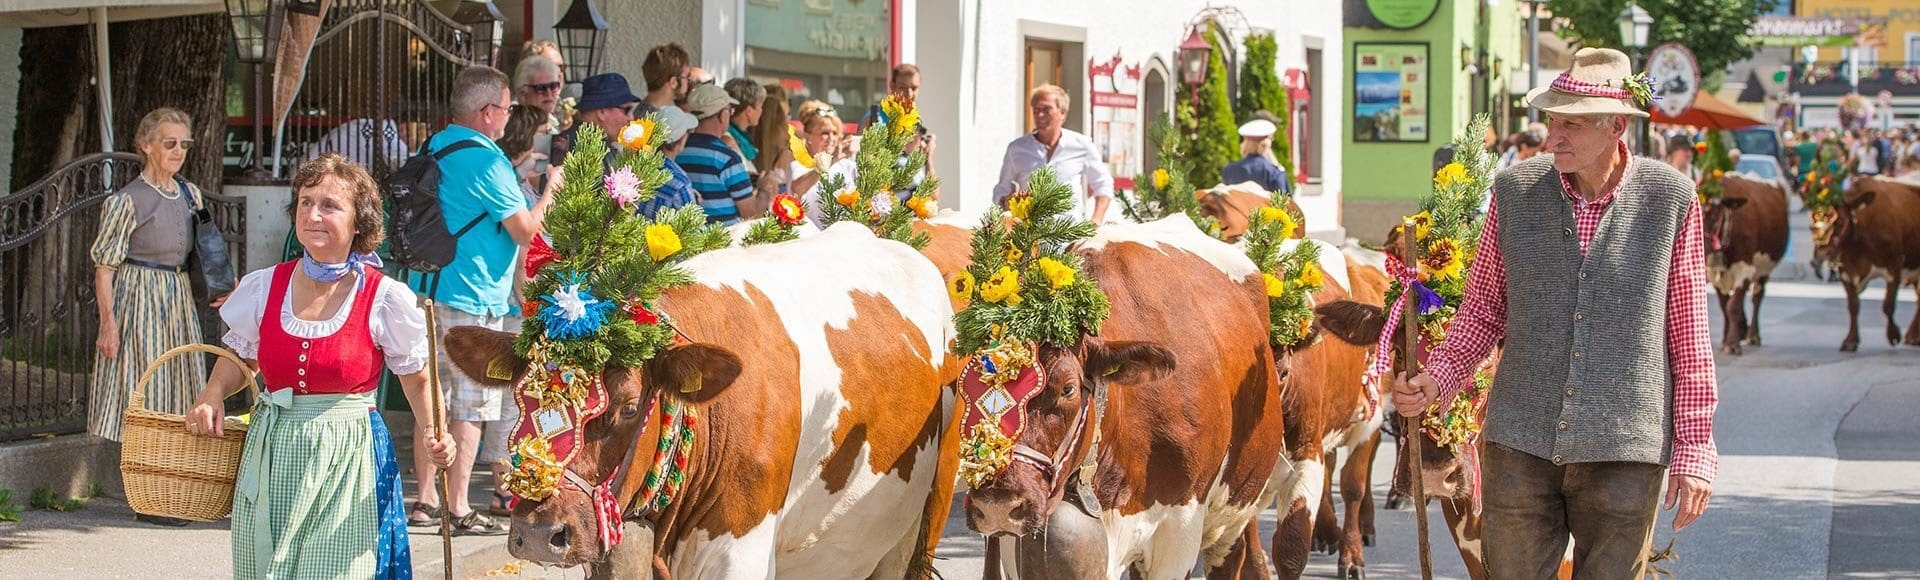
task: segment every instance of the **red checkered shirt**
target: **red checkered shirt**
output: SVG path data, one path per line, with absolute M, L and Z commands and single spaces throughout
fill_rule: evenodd
M 1668 283 L 1667 338 L 1674 393 L 1672 419 L 1675 438 L 1670 473 L 1694 476 L 1711 483 L 1717 474 L 1718 455 L 1712 434 L 1713 415 L 1718 402 L 1705 296 L 1705 277 L 1700 204 L 1693 202 L 1673 247 Z M 1489 210 L 1464 294 L 1464 303 L 1449 329 L 1444 343 L 1432 354 L 1428 371 L 1441 387 L 1440 400 L 1449 400 L 1467 384 L 1471 371 L 1479 366 L 1506 331 L 1506 271 L 1498 242 L 1499 214 L 1496 203 Z M 1618 191 L 1618 186 L 1590 203 L 1577 194 L 1569 178 L 1562 176 L 1562 184 L 1577 222 L 1577 235 L 1583 257 L 1603 215 Z M 1622 158 L 1626 156 L 1624 143 L 1619 147 Z

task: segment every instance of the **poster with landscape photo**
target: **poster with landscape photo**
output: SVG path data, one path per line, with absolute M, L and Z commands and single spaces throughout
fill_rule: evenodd
M 1429 46 L 1424 43 L 1363 43 L 1354 44 L 1353 64 L 1353 133 L 1355 142 L 1428 142 L 1429 72 Z

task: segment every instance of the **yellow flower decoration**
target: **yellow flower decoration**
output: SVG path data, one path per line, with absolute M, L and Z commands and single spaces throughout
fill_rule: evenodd
M 912 196 L 905 202 L 907 207 L 912 210 L 917 217 L 921 219 L 925 219 L 932 216 L 934 209 L 934 205 L 930 197 L 924 196 Z
M 885 98 L 882 102 L 882 112 L 886 118 L 890 132 L 896 137 L 901 136 L 919 126 L 919 114 L 912 101 L 901 98 L 897 93 Z
M 1464 269 L 1463 257 L 1457 246 L 1453 240 L 1442 238 L 1429 245 L 1427 256 L 1422 260 L 1423 272 L 1428 278 L 1437 281 L 1442 281 L 1460 278 Z
M 1305 288 L 1318 288 L 1324 284 L 1324 273 L 1315 265 L 1311 263 L 1304 265 L 1295 282 Z
M 1432 217 L 1429 211 L 1423 211 L 1411 217 L 1416 225 L 1416 240 L 1424 240 L 1428 238 L 1431 232 Z
M 971 301 L 971 297 L 975 289 L 975 280 L 970 272 L 962 271 L 955 275 L 948 283 L 948 291 L 953 299 L 964 304 Z
M 1435 175 L 1434 180 L 1436 187 L 1441 188 L 1447 188 L 1466 179 L 1466 170 L 1464 166 L 1458 162 L 1454 162 L 1442 167 Z
M 1287 288 L 1285 282 L 1281 279 L 1269 273 L 1263 273 L 1267 295 L 1271 298 L 1280 298 L 1285 296 Z
M 1713 170 L 1712 176 L 1714 179 L 1718 179 L 1722 178 L 1724 174 L 1724 169 L 1717 168 Z
M 1153 173 L 1151 178 L 1153 186 L 1157 189 L 1164 189 L 1170 181 L 1170 176 L 1168 172 L 1165 168 L 1157 168 Z
M 1043 257 L 1036 262 L 1040 271 L 1048 280 L 1052 288 L 1057 289 L 1072 284 L 1075 278 L 1075 270 L 1070 266 L 1051 257 Z
M 1279 223 L 1281 227 L 1280 238 L 1291 238 L 1299 226 L 1290 213 L 1280 208 L 1269 205 L 1260 207 L 1257 211 L 1257 215 L 1267 221 Z
M 1007 262 L 1012 263 L 1016 263 L 1024 257 L 1024 252 L 1017 248 L 1011 246 L 1004 252 L 1003 259 Z
M 1008 200 L 1008 208 L 1016 220 L 1026 220 L 1030 212 L 1033 200 L 1031 196 L 1027 195 L 1019 195 Z
M 636 151 L 645 150 L 651 142 L 657 127 L 652 117 L 641 117 L 633 120 L 620 130 L 617 139 L 627 149 Z
M 789 147 L 796 161 L 806 168 L 817 170 L 815 159 L 811 154 L 804 142 L 794 130 L 790 126 L 788 134 Z
M 1003 302 L 1010 306 L 1017 305 L 1020 301 L 1019 292 L 1020 288 L 1019 273 L 1010 267 L 1004 265 L 984 283 L 980 285 L 980 294 L 982 299 L 992 303 L 999 303 Z
M 858 191 L 851 188 L 841 190 L 835 194 L 835 201 L 841 205 L 849 208 L 853 207 L 858 200 L 860 195 Z
M 644 234 L 649 253 L 655 261 L 660 261 L 680 251 L 683 247 L 680 238 L 671 226 L 663 224 L 650 225 L 645 229 Z

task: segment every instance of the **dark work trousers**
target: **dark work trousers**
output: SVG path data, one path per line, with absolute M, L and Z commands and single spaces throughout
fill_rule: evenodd
M 1603 462 L 1560 465 L 1502 445 L 1489 443 L 1485 446 L 1483 499 L 1485 560 L 1490 577 L 1496 580 L 1536 580 L 1554 578 L 1571 536 L 1574 547 L 1574 579 L 1579 580 L 1640 579 L 1643 575 L 1666 468 L 1656 464 L 1629 462 Z

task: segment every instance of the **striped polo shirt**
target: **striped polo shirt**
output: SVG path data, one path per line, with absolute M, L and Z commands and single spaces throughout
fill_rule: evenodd
M 717 137 L 701 133 L 688 134 L 686 148 L 673 159 L 686 173 L 710 222 L 732 226 L 739 221 L 738 203 L 751 197 L 753 189 L 743 158 Z

